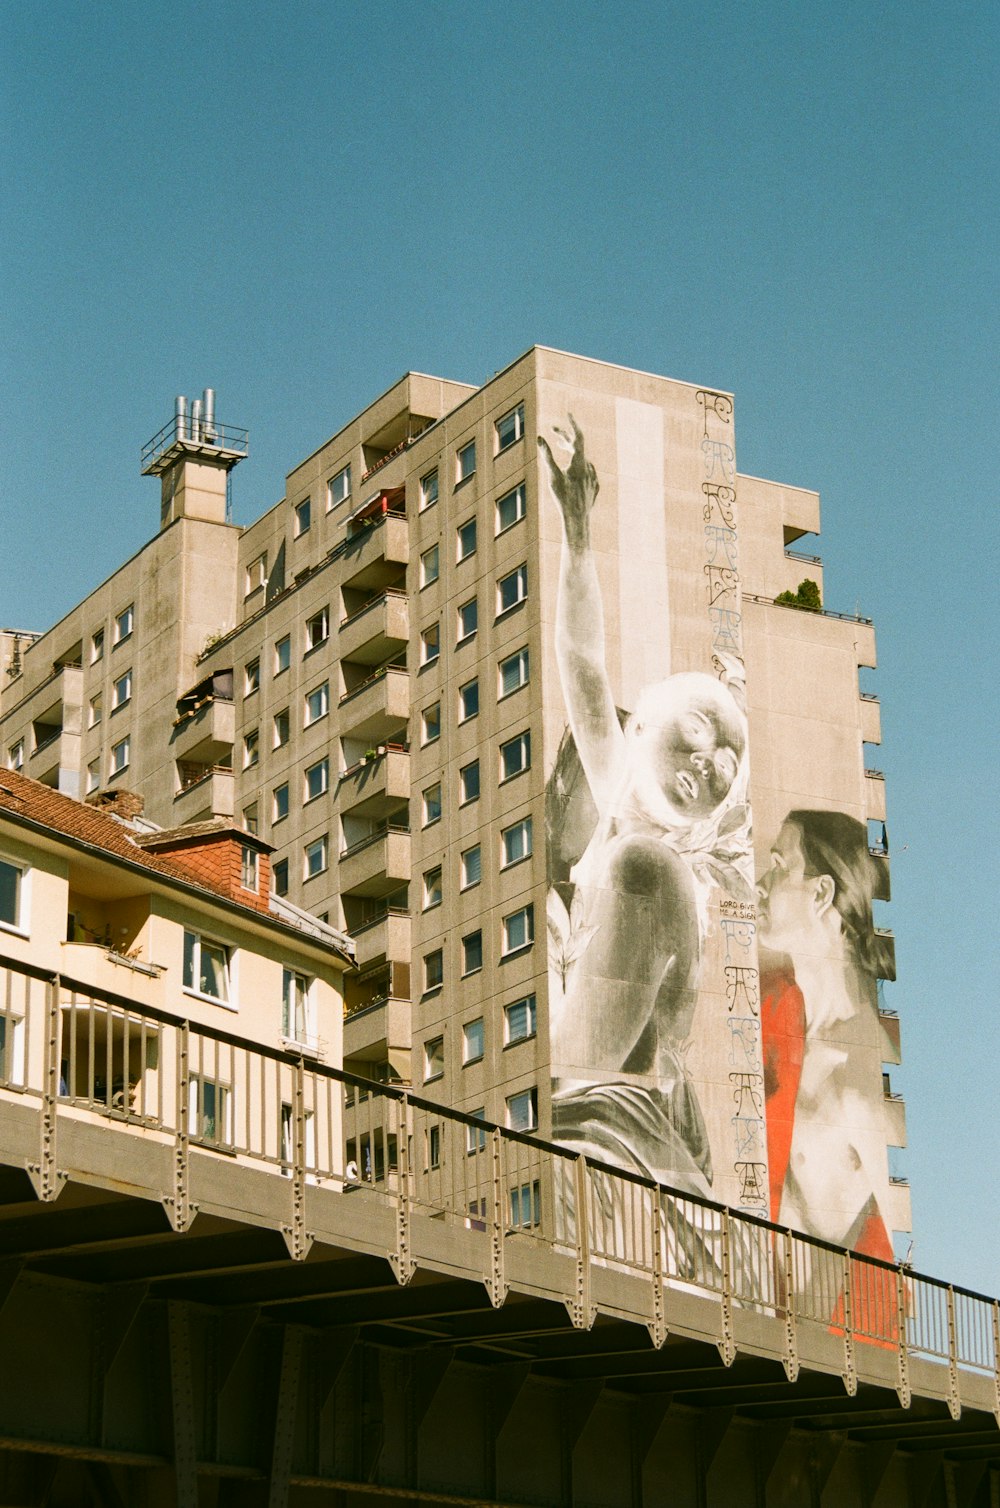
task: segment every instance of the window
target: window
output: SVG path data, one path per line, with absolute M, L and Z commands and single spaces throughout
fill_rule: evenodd
M 457 483 L 461 484 L 472 476 L 476 470 L 476 445 L 475 440 L 471 440 L 457 451 Z
M 310 879 L 326 871 L 328 864 L 328 838 L 326 834 L 306 845 L 304 853 L 305 865 L 304 876 L 306 880 Z
M 273 748 L 279 748 L 288 743 L 290 735 L 290 722 L 288 708 L 275 713 L 273 721 Z
M 421 664 L 426 665 L 436 661 L 440 653 L 440 631 L 439 624 L 435 623 L 427 627 L 421 634 L 420 655 Z
M 0 859 L 0 924 L 14 928 L 20 926 L 21 892 L 22 869 L 8 861 Z
M 523 1132 L 534 1130 L 538 1124 L 537 1103 L 537 1088 L 533 1087 L 507 1098 L 506 1103 L 506 1123 L 510 1129 Z
M 100 785 L 100 761 L 98 760 L 88 764 L 87 773 L 86 791 L 89 794 L 98 789 Z
M 479 884 L 481 880 L 481 846 L 477 844 L 461 853 L 461 888 L 466 889 Z
M 484 1018 L 480 1017 L 463 1025 L 463 1063 L 470 1063 L 482 1059 L 484 1052 Z
M 91 642 L 91 663 L 96 663 L 103 659 L 105 639 L 105 632 L 103 628 L 98 630 L 93 634 Z
M 275 677 L 289 669 L 291 657 L 291 637 L 287 635 L 276 641 L 274 648 L 274 671 Z
M 311 979 L 305 975 L 284 967 L 282 991 L 282 1038 L 304 1045 L 308 1043 L 312 1034 L 311 1009 Z
M 227 948 L 194 932 L 185 930 L 183 941 L 183 986 L 185 990 L 206 996 L 214 1000 L 228 1002 L 230 993 L 229 956 Z
M 347 500 L 351 491 L 351 469 L 349 464 L 339 471 L 328 483 L 328 508 L 333 508 Z
M 424 993 L 440 988 L 443 984 L 443 950 L 438 948 L 424 956 Z
M 457 558 L 460 562 L 475 553 L 477 546 L 477 522 L 475 516 L 457 528 Z
M 127 736 L 119 742 L 113 745 L 111 751 L 111 775 L 117 775 L 126 769 L 130 761 L 130 737 Z
M 536 996 L 532 994 L 505 1007 L 505 1040 L 509 1045 L 536 1035 Z
M 329 757 L 324 758 L 307 768 L 304 775 L 304 802 L 307 803 L 318 798 L 327 791 L 329 783 Z
M 436 740 L 440 737 L 441 730 L 440 703 L 436 702 L 422 711 L 421 722 L 421 741 L 425 745 Z
M 444 1071 L 444 1040 L 442 1035 L 425 1042 L 424 1047 L 424 1082 L 441 1077 Z
M 131 698 L 132 690 L 132 678 L 130 669 L 113 682 L 112 693 L 112 711 L 126 705 Z
M 501 770 L 501 782 L 511 778 L 530 767 L 530 731 L 525 731 L 500 746 Z
M 307 497 L 295 505 L 293 531 L 294 537 L 300 537 L 309 531 L 311 523 L 311 499 Z
M 427 1154 L 426 1165 L 430 1170 L 439 1169 L 441 1160 L 441 1128 L 440 1123 L 434 1123 L 427 1130 Z
M 420 586 L 425 587 L 438 580 L 439 575 L 440 555 L 439 546 L 435 544 L 420 556 Z
M 485 1126 L 478 1127 L 467 1124 L 465 1130 L 466 1151 L 470 1156 L 478 1150 L 484 1150 L 487 1142 L 487 1132 Z M 485 1120 L 485 1107 L 480 1107 L 468 1113 L 472 1118 L 478 1120 Z M 479 1212 L 478 1208 L 472 1213 L 485 1213 L 485 1210 Z
M 8 754 L 8 767 L 14 770 L 19 770 L 23 768 L 24 762 L 24 740 L 20 739 L 10 746 Z M 101 698 L 97 698 L 98 704 Z M 98 709 L 98 721 L 99 719 L 99 707 Z
M 420 510 L 426 509 L 438 501 L 439 491 L 438 471 L 434 469 L 423 477 L 420 484 Z
M 499 663 L 499 697 L 502 698 L 511 694 L 529 682 L 529 650 L 526 646 Z
M 503 957 L 527 948 L 532 945 L 534 938 L 534 922 L 533 905 L 529 904 L 503 918 L 502 926 L 503 934 Z
M 289 863 L 287 857 L 272 863 L 272 880 L 274 892 L 277 896 L 287 896 L 289 887 Z
M 199 1140 L 225 1146 L 231 1141 L 230 1116 L 231 1099 L 229 1086 L 212 1079 L 193 1076 L 189 1081 L 189 1134 Z
M 255 766 L 259 760 L 259 732 L 255 728 L 245 735 L 243 741 L 243 768 L 249 768 Z
M 260 685 L 260 663 L 259 658 L 254 658 L 244 666 L 244 696 L 248 696 L 258 692 Z
M 510 1228 L 515 1229 L 522 1229 L 540 1225 L 540 1204 L 540 1180 L 535 1180 L 510 1189 Z
M 526 510 L 526 489 L 523 482 L 498 499 L 496 503 L 496 533 L 500 534 L 525 517 Z
M 497 612 L 498 616 L 511 610 L 527 597 L 527 566 L 523 563 L 497 583 Z
M 257 557 L 247 566 L 245 576 L 245 595 L 248 596 L 266 585 L 266 555 L 262 554 Z
M 276 823 L 287 817 L 289 812 L 289 783 L 283 783 L 274 788 L 272 795 L 272 823 Z
M 462 938 L 463 976 L 483 969 L 483 946 L 481 929 Z
M 423 826 L 427 826 L 440 820 L 442 813 L 441 786 L 438 782 L 422 792 L 423 814 Z
M 438 866 L 425 872 L 423 878 L 423 909 L 430 909 L 441 904 L 442 900 L 442 868 Z
M 326 641 L 329 635 L 329 610 L 325 606 L 321 611 L 307 620 L 305 626 L 305 653 L 308 654 Z
M 326 716 L 329 709 L 329 696 L 328 683 L 324 682 L 306 696 L 304 726 L 309 726 Z
M 258 807 L 256 801 L 243 810 L 243 827 L 249 833 L 257 835 L 259 829 L 259 824 Z
M 459 696 L 460 706 L 459 721 L 463 722 L 477 716 L 479 711 L 479 690 L 478 679 L 474 679 L 459 687 Z
M 496 427 L 498 452 L 503 451 L 524 437 L 524 407 L 523 402 L 496 422 Z
M 259 851 L 244 845 L 241 849 L 241 887 L 256 894 L 259 890 Z
M 506 868 L 529 857 L 532 852 L 532 819 L 527 817 L 502 830 L 501 835 L 503 857 L 501 867 Z
M 480 771 L 479 760 L 476 759 L 460 769 L 459 773 L 460 791 L 460 800 L 462 804 L 478 800 L 480 795 Z
M 458 625 L 457 640 L 461 642 L 476 633 L 478 622 L 478 608 L 477 599 L 473 598 L 458 607 Z
M 99 693 L 90 699 L 88 719 L 88 725 L 91 727 L 95 726 L 101 722 L 102 716 L 103 695 Z
M 116 646 L 131 636 L 134 624 L 134 606 L 131 604 L 115 617 L 113 641 Z

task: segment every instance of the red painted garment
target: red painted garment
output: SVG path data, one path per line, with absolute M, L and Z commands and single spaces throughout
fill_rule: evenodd
M 802 993 L 791 974 L 779 971 L 761 974 L 761 1024 L 770 1192 L 770 1219 L 778 1223 L 782 1193 L 789 1164 L 796 1102 L 801 1074 L 805 1043 L 805 1011 Z

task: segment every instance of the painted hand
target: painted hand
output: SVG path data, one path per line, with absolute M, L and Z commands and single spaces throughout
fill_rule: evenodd
M 587 544 L 589 532 L 589 515 L 599 492 L 599 484 L 595 468 L 585 457 L 583 435 L 573 416 L 568 415 L 571 431 L 553 425 L 553 431 L 571 452 L 570 464 L 563 470 L 556 462 L 549 444 L 543 436 L 538 437 L 539 449 L 546 462 L 552 490 L 561 510 L 568 543 L 573 547 Z

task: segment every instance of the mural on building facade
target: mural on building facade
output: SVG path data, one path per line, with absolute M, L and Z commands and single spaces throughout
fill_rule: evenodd
M 601 490 L 580 429 L 570 417 L 568 426 L 553 428 L 559 461 L 544 436 L 538 442 L 563 527 L 554 645 L 569 727 L 548 782 L 550 1025 L 553 1071 L 553 1136 L 566 1146 L 695 1194 L 712 1193 L 713 1151 L 703 1109 L 687 1061 L 711 905 L 721 893 L 739 905 L 753 902 L 753 866 L 747 798 L 748 770 L 742 663 L 732 675 L 685 670 L 644 686 L 629 709 L 617 705 L 606 664 L 604 608 L 591 539 L 591 516 Z
M 826 811 L 791 810 L 778 832 L 758 888 L 758 939 L 761 961 L 761 1021 L 764 1053 L 771 1219 L 835 1243 L 890 1261 L 894 1256 L 884 1203 L 888 1193 L 877 979 L 893 977 L 891 950 L 873 925 L 872 901 L 884 897 L 881 868 L 870 853 L 865 825 L 847 814 Z

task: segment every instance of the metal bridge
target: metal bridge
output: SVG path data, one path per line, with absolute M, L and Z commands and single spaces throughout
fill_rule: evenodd
M 146 1008 L 75 981 L 0 958 L 0 1504 L 356 1506 L 371 1503 L 637 1508 L 641 1505 L 907 1505 L 994 1508 L 1000 1503 L 1000 1313 L 997 1302 L 913 1272 L 831 1247 L 388 1088 Z

